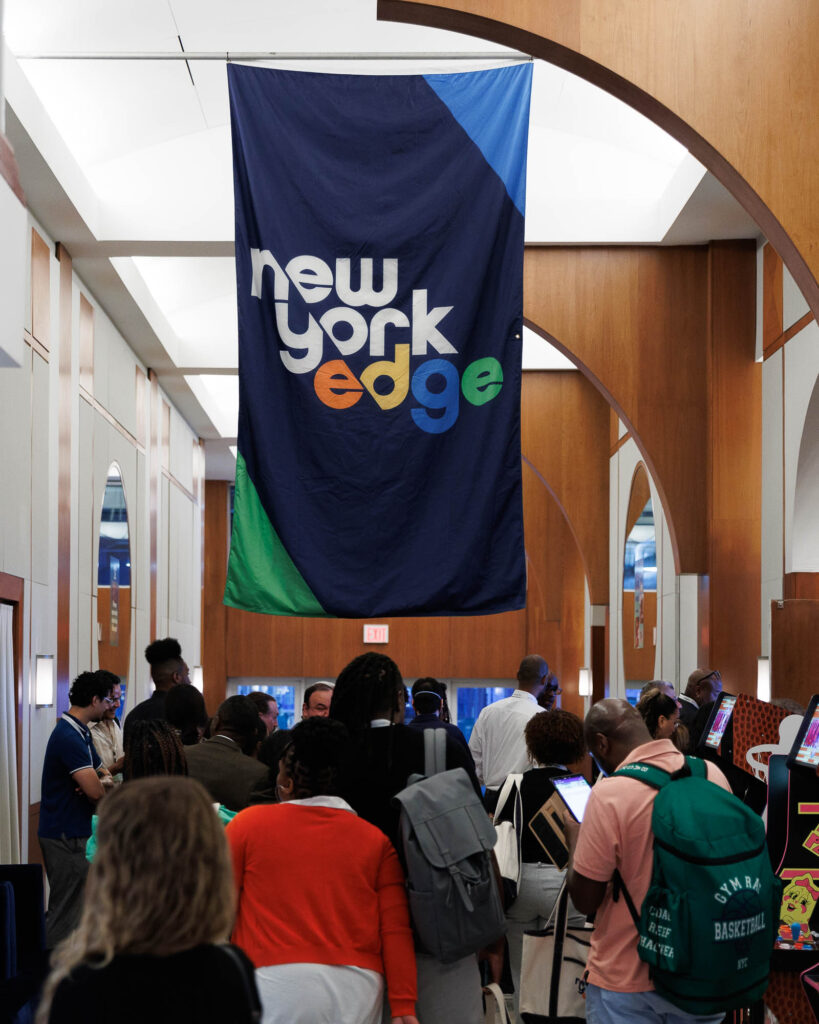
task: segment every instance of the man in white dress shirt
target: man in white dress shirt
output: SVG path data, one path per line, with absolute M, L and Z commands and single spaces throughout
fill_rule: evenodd
M 508 774 L 525 771 L 529 764 L 523 730 L 530 718 L 541 711 L 537 699 L 546 684 L 550 670 L 544 658 L 538 655 L 528 655 L 522 660 L 517 675 L 517 687 L 511 696 L 500 700 L 482 709 L 474 725 L 469 743 L 479 781 L 486 787 L 485 804 L 490 813 L 494 810 L 499 791 Z

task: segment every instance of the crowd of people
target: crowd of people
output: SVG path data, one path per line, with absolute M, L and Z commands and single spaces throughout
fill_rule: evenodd
M 594 787 L 583 826 L 564 815 L 566 863 L 555 863 L 532 830 L 523 830 L 517 890 L 505 907 L 507 931 L 495 944 L 452 963 L 441 963 L 414 938 L 408 909 L 399 806 L 394 797 L 425 770 L 425 733 L 442 731 L 447 769 L 463 769 L 488 812 L 501 822 L 509 806 L 495 807 L 506 779 L 518 772 L 523 821 L 530 821 L 554 791 L 553 779 L 579 772 L 591 777 L 589 751 L 604 773 L 636 759 L 674 771 L 691 743 L 697 715 L 719 692 L 719 673 L 697 673 L 680 699 L 666 682 L 647 683 L 635 710 L 624 700 L 599 701 L 584 721 L 554 705 L 561 688 L 542 656 L 523 658 L 513 694 L 482 709 L 468 741 L 450 718 L 445 684 L 428 676 L 416 680 L 409 694 L 397 665 L 387 656 L 370 652 L 354 659 L 336 679 L 307 688 L 300 723 L 280 731 L 276 699 L 266 693 L 228 697 L 210 719 L 175 640 L 165 638 L 146 649 L 156 690 L 119 724 L 120 680 L 106 671 L 84 672 L 72 683 L 69 708 L 54 730 L 45 755 L 39 835 L 50 888 L 46 943 L 53 952 L 37 1023 L 133 1021 L 262 1021 L 266 1024 L 478 1024 L 483 1020 L 482 985 L 503 980 L 515 995 L 510 1010 L 517 1016 L 523 933 L 547 925 L 564 882 L 570 895 L 569 922 L 579 927 L 595 914 L 588 965 L 587 1020 L 601 1024 L 631 1021 L 715 1024 L 722 1016 L 685 1014 L 653 992 L 647 968 L 637 955 L 637 933 L 622 901 L 613 901 L 611 879 L 619 871 L 639 907 L 651 875 L 651 791 L 618 778 Z M 709 765 L 709 779 L 727 789 L 719 768 Z M 684 726 L 689 701 L 697 708 Z M 415 717 L 404 725 L 408 701 Z

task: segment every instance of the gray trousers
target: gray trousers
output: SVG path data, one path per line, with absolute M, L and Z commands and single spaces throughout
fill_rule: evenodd
M 416 950 L 417 976 L 417 991 L 416 1015 L 420 1024 L 482 1024 L 484 1018 L 480 975 L 476 956 L 472 955 L 450 964 L 444 964 L 429 955 Z M 388 1024 L 393 1017 L 385 994 L 385 1004 L 382 1024 Z
M 84 886 L 89 867 L 85 854 L 87 837 L 63 837 L 59 839 L 38 837 L 43 856 L 49 885 L 49 899 L 46 920 L 46 947 L 51 950 L 77 927 L 81 915 Z

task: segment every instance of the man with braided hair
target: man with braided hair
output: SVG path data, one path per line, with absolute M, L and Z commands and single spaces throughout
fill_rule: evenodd
M 424 731 L 410 728 L 403 724 L 406 694 L 401 673 L 392 658 L 370 651 L 354 659 L 339 675 L 333 694 L 330 716 L 345 723 L 353 741 L 351 767 L 340 793 L 360 816 L 380 828 L 400 851 L 399 830 L 399 811 L 392 798 L 405 787 L 411 774 L 424 774 Z M 417 1017 L 421 1024 L 472 1024 L 482 1018 L 480 976 L 475 955 L 446 965 L 423 953 L 417 951 L 418 981 Z M 469 773 L 469 756 L 462 746 L 447 736 L 446 769 L 461 767 Z
M 166 694 L 173 686 L 190 683 L 188 666 L 182 657 L 181 646 L 176 638 L 157 639 L 145 648 L 145 657 L 150 666 L 151 676 L 155 689 L 151 696 L 134 707 L 126 717 L 123 731 L 127 731 L 131 723 L 137 720 L 164 719 L 165 715 L 164 705 Z

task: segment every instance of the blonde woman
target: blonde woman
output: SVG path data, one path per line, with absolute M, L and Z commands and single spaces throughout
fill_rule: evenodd
M 222 827 L 204 788 L 192 779 L 176 776 L 134 780 L 107 797 L 100 810 L 97 855 L 88 875 L 83 912 L 78 928 L 56 951 L 36 1020 L 38 1024 L 145 1024 L 226 1024 L 250 1024 L 259 1020 L 259 1005 L 251 963 L 237 948 L 225 944 L 233 922 L 235 900 L 229 854 Z

